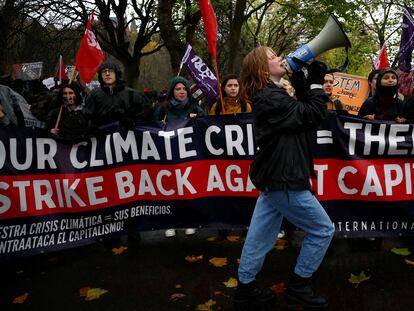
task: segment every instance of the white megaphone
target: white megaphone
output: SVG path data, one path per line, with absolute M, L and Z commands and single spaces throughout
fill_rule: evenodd
M 304 63 L 311 61 L 319 55 L 328 50 L 339 47 L 351 47 L 350 41 L 342 28 L 341 24 L 335 16 L 331 13 L 324 27 L 321 31 L 313 40 L 297 49 L 297 50 L 289 54 L 284 61 L 284 64 L 288 72 L 296 71 L 300 70 L 302 66 L 296 62 L 292 58 L 294 57 L 300 60 Z

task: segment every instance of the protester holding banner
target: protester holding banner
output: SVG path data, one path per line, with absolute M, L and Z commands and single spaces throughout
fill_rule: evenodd
M 293 273 L 285 292 L 285 296 L 290 302 L 313 308 L 327 307 L 328 303 L 324 297 L 315 294 L 311 286 L 311 277 L 319 266 L 330 244 L 334 231 L 332 222 L 321 205 L 311 192 L 310 178 L 314 173 L 313 162 L 308 134 L 310 130 L 319 126 L 327 115 L 326 103 L 328 98 L 322 88 L 327 68 L 325 64 L 315 61 L 308 66 L 308 79 L 306 80 L 302 71 L 294 72 L 290 80 L 296 91 L 297 100 L 289 95 L 282 87 L 279 80 L 287 73 L 282 60 L 272 49 L 263 46 L 254 49 L 244 59 L 241 72 L 241 90 L 251 101 L 258 151 L 250 169 L 250 178 L 260 192 L 250 224 L 240 260 L 238 275 L 239 280 L 234 301 L 236 307 L 261 306 L 269 304 L 274 298 L 270 289 L 263 290 L 256 283 L 256 276 L 261 269 L 266 255 L 273 247 L 284 216 L 294 225 L 306 232 L 302 247 Z
M 46 121 L 46 127 L 51 133 L 64 140 L 72 142 L 76 142 L 85 137 L 87 126 L 87 121 L 82 111 L 82 98 L 79 91 L 75 85 L 71 84 L 64 84 L 59 88 L 58 99 L 61 106 L 52 110 L 49 114 Z
M 339 114 L 348 114 L 347 110 L 343 108 L 342 102 L 332 93 L 333 91 L 333 87 L 335 79 L 335 78 L 333 73 L 328 73 L 327 75 L 326 73 L 324 80 L 323 89 L 326 94 L 329 98 L 329 100 L 327 103 L 327 109 L 331 111 L 334 111 Z
M 240 97 L 239 92 L 239 83 L 237 75 L 231 74 L 224 77 L 221 84 L 221 88 L 223 96 L 224 102 L 224 107 L 225 111 L 222 111 L 222 104 L 218 101 L 214 103 L 208 115 L 233 114 L 247 112 L 251 112 L 251 107 L 249 103 L 244 99 Z
M 170 81 L 167 96 L 168 101 L 166 106 L 162 105 L 158 106 L 154 113 L 154 121 L 161 121 L 165 122 L 190 118 L 204 115 L 203 110 L 199 106 L 195 104 L 193 97 L 191 95 L 191 90 L 189 81 L 179 75 Z M 164 232 L 166 237 L 172 237 L 176 235 L 175 229 L 168 229 Z M 195 234 L 196 229 L 192 228 L 185 228 L 185 234 L 189 235 Z
M 380 71 L 376 79 L 376 83 L 374 96 L 370 97 L 364 102 L 359 111 L 358 116 L 370 120 L 383 120 L 394 121 L 398 123 L 404 123 L 406 119 L 402 117 L 403 113 L 403 103 L 398 96 L 398 74 L 393 68 L 386 68 Z
M 221 86 L 221 90 L 223 95 L 224 103 L 224 107 L 225 111 L 222 111 L 222 106 L 220 101 L 216 101 L 211 108 L 208 115 L 238 114 L 239 113 L 251 112 L 251 107 L 247 100 L 240 98 L 240 87 L 237 75 L 235 74 L 229 74 L 222 79 Z M 220 239 L 226 239 L 228 235 L 228 229 L 219 229 L 218 232 Z M 248 230 L 245 230 L 244 233 Z
M 85 115 L 89 121 L 91 129 L 95 130 L 100 127 L 115 122 L 119 122 L 122 127 L 129 128 L 133 126 L 136 120 L 143 121 L 149 121 L 152 117 L 152 108 L 150 103 L 144 95 L 133 89 L 125 86 L 121 69 L 114 61 L 108 60 L 101 65 L 98 70 L 98 78 L 101 86 L 91 91 L 86 98 L 86 105 L 84 111 Z

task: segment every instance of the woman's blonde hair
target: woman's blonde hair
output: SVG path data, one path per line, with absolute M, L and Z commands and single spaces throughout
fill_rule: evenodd
M 276 55 L 276 54 L 270 47 L 261 46 L 254 49 L 244 58 L 240 75 L 240 87 L 241 97 L 244 98 L 250 99 L 251 96 L 258 91 L 266 87 L 271 82 L 270 78 L 268 60 L 267 51 L 270 51 Z

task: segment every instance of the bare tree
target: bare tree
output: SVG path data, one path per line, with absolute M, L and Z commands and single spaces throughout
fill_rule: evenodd
M 159 0 L 158 9 L 158 18 L 161 37 L 170 55 L 171 66 L 173 70 L 173 72 L 178 73 L 182 57 L 183 57 L 186 43 L 189 43 L 193 45 L 195 40 L 195 35 L 199 22 L 201 18 L 201 14 L 198 8 L 192 4 L 190 0 L 186 0 L 183 6 L 179 6 L 176 0 Z
M 77 23 L 81 22 L 83 31 L 92 9 L 95 10 L 96 21 L 92 26 L 93 30 L 99 41 L 103 51 L 120 61 L 123 65 L 127 84 L 137 87 L 140 73 L 140 64 L 143 57 L 154 53 L 160 50 L 163 45 L 158 39 L 159 30 L 157 19 L 156 0 L 136 0 L 132 1 L 124 0 L 115 1 L 93 0 L 95 1 L 75 0 L 70 1 L 60 0 L 49 0 L 43 2 L 54 14 L 60 16 L 60 27 L 65 28 L 72 27 Z M 151 45 L 151 49 L 145 48 Z M 151 44 L 155 41 L 157 44 Z

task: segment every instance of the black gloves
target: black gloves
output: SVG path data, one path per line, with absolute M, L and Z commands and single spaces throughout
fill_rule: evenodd
M 309 86 L 307 80 L 303 71 L 299 70 L 300 71 L 294 71 L 290 77 L 290 79 L 292 86 L 295 90 L 296 95 L 298 99 L 302 99 L 304 95 L 305 96 L 309 89 Z
M 318 84 L 323 85 L 324 83 L 324 79 L 328 69 L 326 64 L 322 62 L 318 61 L 313 61 L 307 68 L 308 72 L 308 76 L 307 81 L 309 85 L 314 84 Z

